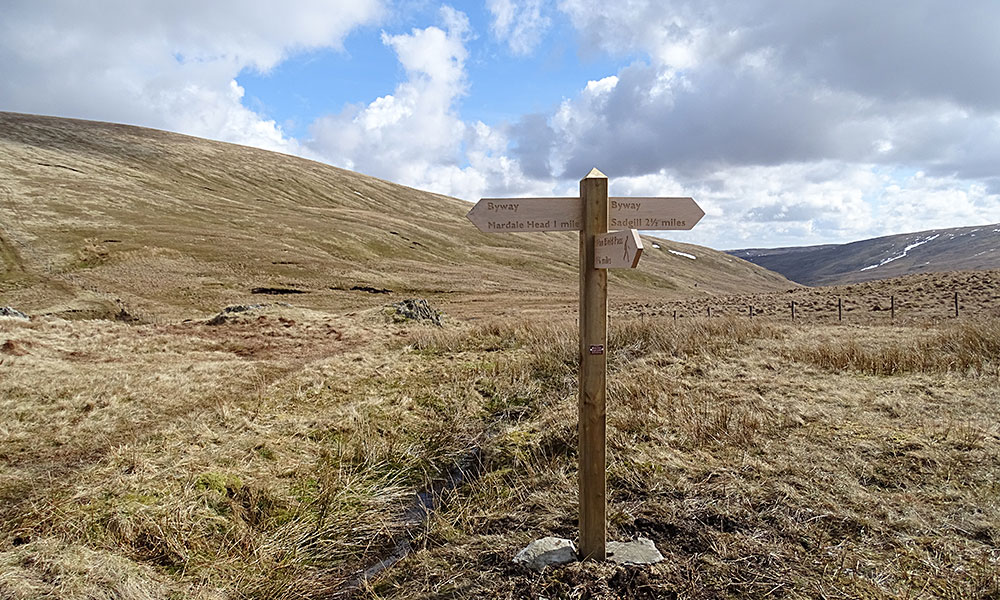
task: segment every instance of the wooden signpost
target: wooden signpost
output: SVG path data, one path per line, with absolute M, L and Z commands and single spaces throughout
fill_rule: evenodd
M 608 197 L 608 178 L 595 168 L 580 182 L 580 198 L 482 198 L 466 215 L 481 231 L 491 233 L 556 231 L 580 231 L 580 351 L 578 403 L 579 409 L 579 493 L 580 556 L 584 559 L 604 560 L 606 556 L 606 398 L 607 342 L 607 268 L 636 268 L 644 248 L 636 230 L 689 230 L 705 215 L 692 198 Z M 608 233 L 609 226 L 617 231 Z

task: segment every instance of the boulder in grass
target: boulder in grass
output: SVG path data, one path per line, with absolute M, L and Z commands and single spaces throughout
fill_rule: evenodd
M 440 312 L 430 307 L 426 300 L 422 299 L 406 299 L 388 306 L 396 309 L 393 315 L 393 320 L 397 322 L 411 321 L 429 321 L 440 327 L 442 326 Z
M 25 314 L 11 307 L 0 307 L 0 317 L 10 318 L 24 320 L 30 320 L 30 318 Z
M 269 304 L 256 304 L 252 305 L 234 305 L 226 307 L 211 319 L 204 323 L 208 325 L 221 325 L 225 323 L 233 316 L 237 314 L 266 308 Z

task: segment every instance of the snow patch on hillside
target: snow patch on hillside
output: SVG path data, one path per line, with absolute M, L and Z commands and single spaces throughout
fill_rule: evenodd
M 669 250 L 670 253 L 687 258 L 692 259 L 692 260 L 696 259 L 696 256 L 686 253 L 673 250 Z
M 867 266 L 859 270 L 862 271 L 866 271 L 872 269 L 877 268 L 906 256 L 909 251 L 928 242 L 932 241 L 940 236 L 940 234 L 936 234 L 906 246 L 900 254 L 887 258 L 876 264 Z

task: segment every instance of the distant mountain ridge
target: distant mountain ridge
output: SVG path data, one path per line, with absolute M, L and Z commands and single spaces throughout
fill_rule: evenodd
M 996 224 L 931 230 L 887 236 L 843 244 L 790 247 L 764 249 L 760 248 L 729 250 L 730 254 L 781 274 L 793 281 L 811 286 L 847 284 L 919 273 L 993 269 L 1000 268 L 1000 223 Z

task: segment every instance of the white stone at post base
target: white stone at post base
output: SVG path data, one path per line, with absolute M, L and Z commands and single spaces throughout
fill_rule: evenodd
M 550 536 L 532 542 L 515 556 L 514 562 L 535 570 L 541 571 L 546 567 L 558 566 L 577 561 L 578 557 L 575 546 L 571 540 Z M 617 564 L 638 566 L 655 564 L 665 559 L 650 538 L 640 537 L 635 540 L 627 542 L 617 542 L 611 541 L 607 543 L 607 561 Z
M 514 562 L 539 571 L 549 566 L 557 566 L 574 562 L 578 560 L 576 549 L 572 541 L 567 539 L 549 536 L 532 542 L 515 556 Z
M 663 561 L 664 558 L 650 538 L 640 537 L 636 540 L 628 542 L 607 542 L 607 560 L 614 563 L 624 565 L 650 565 Z

